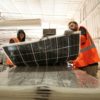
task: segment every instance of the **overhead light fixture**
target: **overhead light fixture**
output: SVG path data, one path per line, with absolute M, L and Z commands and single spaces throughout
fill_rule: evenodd
M 41 19 L 21 19 L 17 20 L 0 20 L 0 25 L 1 27 L 4 26 L 2 27 L 7 26 L 40 26 L 41 24 Z

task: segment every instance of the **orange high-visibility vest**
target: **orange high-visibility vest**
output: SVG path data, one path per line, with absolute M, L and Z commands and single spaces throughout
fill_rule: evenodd
M 13 39 L 15 43 L 19 42 L 20 41 L 16 38 L 11 38 Z
M 9 65 L 14 65 L 11 60 L 7 57 L 6 64 Z M 15 43 L 19 42 L 20 41 L 16 38 L 11 38 L 13 39 Z
M 84 35 L 81 35 L 80 43 L 81 41 L 80 46 L 80 52 L 77 58 L 75 58 L 77 59 L 73 61 L 73 64 L 76 68 L 88 66 L 90 64 L 96 63 L 100 61 L 99 55 L 98 54 L 94 43 L 92 39 L 91 38 L 91 37 L 88 32 Z

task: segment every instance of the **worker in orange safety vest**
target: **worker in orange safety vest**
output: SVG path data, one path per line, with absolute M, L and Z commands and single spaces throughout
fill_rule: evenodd
M 73 68 L 75 69 L 79 69 L 85 71 L 89 74 L 95 77 L 97 76 L 98 66 L 98 62 L 100 62 L 100 59 L 98 54 L 94 43 L 89 33 L 86 28 L 82 26 L 78 27 L 78 23 L 75 21 L 71 21 L 70 23 L 69 21 L 68 27 L 69 25 L 69 29 L 75 32 L 75 31 L 79 31 L 81 32 L 80 41 L 80 52 L 78 56 L 73 62 Z
M 9 42 L 9 43 L 13 43 L 24 42 L 26 38 L 25 32 L 23 30 L 19 30 L 17 34 L 17 38 L 11 38 Z M 6 63 L 9 67 L 13 67 L 14 65 L 11 60 L 7 57 Z

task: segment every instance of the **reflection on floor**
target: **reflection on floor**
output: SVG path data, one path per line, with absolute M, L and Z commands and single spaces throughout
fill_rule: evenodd
M 43 73 L 43 70 L 39 70 L 38 69 L 39 73 L 34 72 L 30 69 L 26 70 L 25 69 L 23 73 L 23 68 L 19 68 L 15 70 L 11 71 L 8 67 L 5 67 L 8 69 L 1 72 L 0 73 L 0 100 L 67 100 L 100 100 L 100 88 L 95 87 L 99 84 L 97 84 L 98 80 L 88 75 L 84 72 L 76 70 L 74 71 L 69 72 L 63 71 L 52 71 L 51 67 L 49 67 L 49 72 Z M 37 85 L 37 83 L 40 84 L 41 85 Z M 74 88 L 68 88 L 70 87 L 74 87 Z M 82 87 L 83 88 L 79 88 L 78 87 Z M 35 85 L 32 84 L 36 83 Z M 10 70 L 10 73 L 7 72 L 9 72 Z M 91 87 L 93 88 L 88 88 Z M 11 86 L 8 86 L 9 85 Z M 32 85 L 34 86 L 31 86 Z
M 46 67 L 42 67 L 44 66 L 40 67 L 39 66 L 37 67 L 16 67 L 16 69 L 14 70 L 9 70 L 9 69 L 7 66 L 8 72 L 6 69 L 5 71 L 0 73 L 0 85 L 11 85 L 9 86 L 22 85 L 20 86 L 24 85 L 27 86 L 31 85 L 35 85 L 35 86 L 39 85 L 59 87 L 63 87 L 78 88 L 95 88 L 100 86 L 97 79 L 89 75 L 82 71 L 78 70 L 66 71 L 66 67 L 64 66 L 53 66 L 55 67 L 49 66 L 48 68 Z M 48 70 L 45 70 L 46 69 Z

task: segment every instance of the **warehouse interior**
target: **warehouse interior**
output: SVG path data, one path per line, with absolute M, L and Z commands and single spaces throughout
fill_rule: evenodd
M 57 33 L 58 35 L 64 33 L 64 30 L 68 29 L 68 25 L 67 25 L 70 20 L 76 20 L 78 23 L 84 25 L 82 26 L 86 26 L 90 33 L 93 38 L 97 40 L 94 41 L 98 41 L 97 46 L 99 48 L 100 27 L 99 23 L 100 13 L 100 1 L 98 0 L 60 0 L 46 0 L 48 1 L 42 0 L 4 0 L 2 3 L 2 0 L 0 0 L 0 24 L 0 38 L 1 44 L 9 38 L 8 36 L 13 37 L 15 34 L 16 36 L 16 30 L 24 28 L 28 39 L 32 38 L 32 39 L 36 38 L 40 38 L 42 35 L 42 29 L 45 28 L 55 28 L 57 29 Z M 20 20 L 30 19 L 40 19 L 40 22 L 36 23 L 32 23 L 34 24 L 32 26 L 30 22 L 30 25 L 22 25 L 18 26 L 11 24 L 13 25 L 7 24 L 7 23 L 3 25 L 2 23 L 5 23 L 2 21 L 11 20 Z M 8 35 L 9 34 L 11 35 Z
M 22 83 L 21 86 L 15 86 L 17 83 L 17 79 L 16 75 L 19 75 L 19 73 L 13 74 L 11 72 L 10 76 L 16 77 L 16 80 L 12 79 L 14 86 L 10 87 L 6 84 L 5 86 L 5 82 L 8 82 L 8 70 L 9 71 L 15 69 L 7 67 L 5 63 L 5 57 L 6 55 L 3 49 L 3 46 L 8 46 L 9 44 L 9 40 L 12 38 L 17 37 L 17 34 L 18 30 L 23 29 L 26 34 L 26 43 L 31 42 L 40 41 L 43 36 L 43 29 L 56 29 L 56 37 L 58 37 L 62 35 L 64 35 L 65 30 L 69 30 L 68 24 L 70 21 L 74 21 L 78 22 L 79 26 L 84 26 L 88 31 L 92 38 L 94 43 L 95 43 L 99 57 L 100 57 L 100 0 L 0 0 L 0 64 L 0 90 L 0 95 L 1 99 L 0 100 L 50 100 L 59 100 L 64 99 L 62 100 L 67 100 L 66 98 L 68 98 L 68 100 L 77 100 L 84 99 L 89 100 L 87 99 L 96 100 L 100 100 L 100 71 L 100 62 L 97 63 L 99 63 L 98 68 L 97 78 L 94 79 L 93 77 L 87 76 L 83 73 L 80 79 L 78 75 L 79 80 L 83 79 L 83 82 L 87 77 L 87 80 L 93 80 L 93 84 L 95 84 L 96 85 L 87 86 L 86 90 L 82 88 L 79 88 L 75 87 L 70 89 L 70 88 L 66 89 L 66 84 L 62 87 L 56 87 L 55 85 L 49 89 L 47 88 L 50 86 L 46 87 L 41 87 L 44 88 L 37 91 L 40 93 L 37 93 L 36 89 L 39 90 L 36 88 L 36 84 L 32 87 L 30 84 L 26 86 L 27 82 L 23 85 Z M 49 99 L 45 98 L 38 98 L 37 94 L 41 97 L 41 95 L 40 94 L 45 91 L 46 91 L 46 95 L 44 92 L 44 97 L 49 94 L 50 97 L 48 97 Z M 74 82 L 74 80 L 70 80 L 72 81 L 68 81 L 68 84 L 73 84 L 70 82 Z M 28 73 L 24 76 L 25 74 L 23 71 L 23 77 L 29 76 L 28 75 Z M 57 77 L 52 75 L 54 74 L 53 72 L 51 76 L 48 73 L 48 76 L 52 77 Z M 34 93 L 36 98 L 32 98 L 32 93 Z M 67 78 L 71 77 L 75 77 L 71 74 L 72 76 L 67 77 L 68 73 L 67 75 L 65 74 Z M 90 82 L 85 81 L 83 83 L 88 82 L 86 84 L 90 84 Z M 98 80 L 99 84 L 97 88 L 97 82 Z M 51 97 L 52 92 L 50 91 L 53 91 L 53 96 Z M 21 70 L 25 69 L 22 66 Z M 4 81 L 4 83 L 1 82 L 2 81 Z M 74 84 L 76 86 L 76 83 Z M 68 86 L 71 87 L 70 85 Z M 31 92 L 34 91 L 36 92 Z

